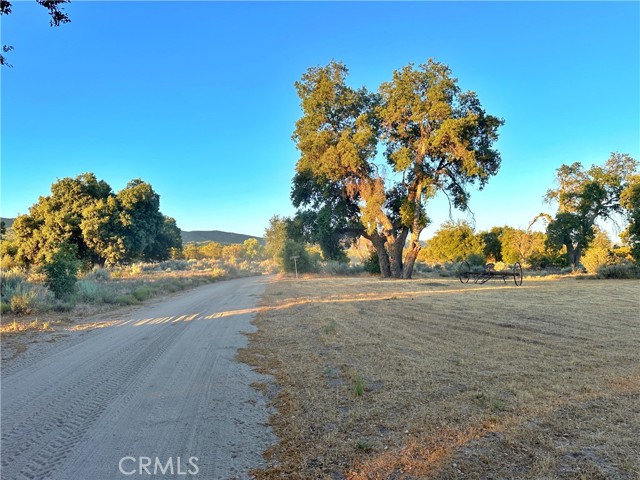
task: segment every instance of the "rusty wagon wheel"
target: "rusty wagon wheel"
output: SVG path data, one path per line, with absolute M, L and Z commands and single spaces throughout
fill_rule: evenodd
M 460 282 L 464 284 L 468 283 L 469 280 L 471 275 L 471 267 L 469 263 L 465 261 L 459 268 L 459 278 Z
M 521 264 L 518 262 L 516 262 L 513 267 L 513 269 L 514 281 L 517 286 L 521 286 L 523 281 L 523 272 Z

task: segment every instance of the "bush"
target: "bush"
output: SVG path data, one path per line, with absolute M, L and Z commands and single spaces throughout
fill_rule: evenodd
M 95 266 L 91 271 L 86 274 L 84 278 L 85 280 L 96 281 L 104 282 L 110 280 L 111 275 L 108 269 Z
M 640 278 L 640 267 L 632 262 L 627 262 L 600 266 L 597 270 L 597 277 L 604 279 L 629 279 Z
M 312 260 L 304 245 L 289 239 L 287 239 L 281 252 L 280 253 L 280 266 L 282 271 L 290 273 L 296 271 L 296 267 L 298 273 L 303 273 L 312 272 L 317 270 L 317 265 Z M 298 257 L 295 261 L 290 257 L 296 256 Z
M 46 278 L 45 283 L 58 299 L 68 298 L 74 291 L 74 287 L 77 280 L 77 271 L 80 265 L 80 261 L 76 257 L 77 247 L 65 243 L 60 246 L 51 256 L 49 260 L 44 264 L 43 269 Z
M 54 302 L 53 294 L 45 287 L 38 285 L 32 285 L 25 283 L 17 287 L 12 296 L 10 302 L 10 307 L 12 312 L 17 313 L 31 314 L 45 312 L 50 310 Z
M 18 288 L 26 282 L 26 276 L 24 273 L 17 271 L 2 271 L 0 274 L 0 299 L 6 303 L 9 303 L 11 298 L 16 290 Z
M 581 262 L 589 273 L 596 273 L 601 267 L 613 264 L 613 258 L 609 250 L 610 249 L 594 247 L 595 248 L 589 248 L 581 258 Z
M 150 298 L 152 293 L 151 289 L 147 286 L 143 286 L 139 287 L 132 292 L 133 297 L 137 300 L 141 302 L 146 300 Z
M 77 299 L 82 302 L 86 303 L 90 303 L 94 304 L 103 302 L 106 295 L 104 294 L 106 293 L 103 287 L 95 282 L 90 280 L 82 280 L 77 282 L 76 287 L 77 294 Z
M 366 261 L 363 266 L 364 271 L 373 274 L 381 274 L 379 262 L 379 257 L 377 251 L 373 251 L 369 257 Z
M 343 276 L 353 275 L 361 273 L 364 267 L 354 266 L 346 262 L 336 261 L 331 260 L 322 264 L 320 270 L 322 273 L 330 275 Z
M 11 305 L 8 303 L 0 302 L 0 314 L 2 314 L 3 315 L 8 313 L 11 312 Z
M 469 263 L 471 267 L 477 266 L 481 266 L 484 267 L 486 263 L 486 259 L 483 254 L 476 253 L 472 253 L 468 255 L 467 256 L 464 261 L 468 262 Z
M 117 297 L 116 298 L 115 303 L 124 306 L 134 305 L 138 303 L 138 301 L 133 295 L 129 294 L 125 295 L 121 295 Z

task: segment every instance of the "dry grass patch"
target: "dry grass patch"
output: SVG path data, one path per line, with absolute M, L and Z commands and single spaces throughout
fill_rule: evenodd
M 373 278 L 308 278 L 299 280 L 283 279 L 269 286 L 248 347 L 239 358 L 274 376 L 281 390 L 272 399 L 279 413 L 270 420 L 281 441 L 266 454 L 272 466 L 255 474 L 260 478 L 605 478 L 636 479 L 640 474 L 640 327 L 638 312 L 639 281 L 578 281 L 571 279 L 530 283 L 519 287 L 496 281 L 483 285 L 462 285 L 455 279 L 424 279 L 409 281 L 383 281 Z

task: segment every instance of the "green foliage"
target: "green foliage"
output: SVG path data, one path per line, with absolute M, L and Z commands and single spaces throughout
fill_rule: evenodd
M 558 188 L 549 190 L 546 195 L 545 200 L 558 203 L 558 211 L 554 220 L 550 222 L 547 228 L 547 241 L 551 246 L 558 248 L 563 245 L 566 249 L 569 264 L 575 268 L 579 263 L 583 251 L 594 238 L 596 220 L 610 218 L 612 214 L 624 212 L 625 199 L 624 194 L 636 182 L 638 162 L 627 154 L 613 153 L 603 166 L 594 165 L 587 171 L 579 162 L 559 167 L 556 172 L 556 179 Z
M 620 202 L 622 207 L 629 222 L 629 224 L 623 235 L 622 235 L 630 247 L 632 255 L 636 262 L 640 263 L 640 175 L 632 175 L 629 179 L 627 186 L 622 192 L 620 196 Z
M 475 235 L 473 228 L 466 222 L 460 221 L 458 222 L 446 222 L 434 235 L 427 243 L 420 253 L 419 259 L 429 263 L 457 262 L 461 261 L 471 254 L 483 255 L 484 247 L 483 238 L 479 235 Z
M 76 246 L 78 258 L 87 265 L 117 264 L 126 261 L 143 260 L 163 260 L 168 258 L 172 249 L 182 249 L 180 232 L 173 219 L 163 216 L 159 210 L 159 197 L 148 184 L 138 179 L 130 182 L 126 188 L 114 195 L 108 183 L 98 180 L 93 173 L 86 173 L 74 178 L 64 178 L 51 185 L 51 195 L 42 197 L 29 210 L 29 214 L 18 216 L 13 225 L 18 247 L 17 256 L 19 261 L 29 265 L 42 265 L 61 242 Z
M 612 264 L 614 259 L 611 250 L 611 241 L 605 232 L 599 231 L 595 236 L 593 241 L 582 257 L 581 262 L 588 273 L 596 273 L 601 267 Z
M 137 288 L 132 292 L 133 298 L 134 296 L 136 300 L 141 302 L 146 300 L 150 298 L 152 294 L 152 290 L 147 285 L 143 285 L 143 286 Z
M 77 280 L 77 273 L 80 263 L 77 257 L 77 246 L 64 243 L 54 250 L 42 267 L 46 277 L 45 283 L 57 298 L 64 299 L 68 298 L 74 291 L 74 287 Z
M 365 271 L 371 274 L 380 274 L 381 272 L 378 254 L 377 251 L 373 251 L 369 257 L 366 261 L 363 266 L 364 270 Z
M 357 397 L 364 395 L 366 388 L 365 383 L 359 372 L 355 372 L 352 377 L 352 386 L 353 392 Z
M 485 258 L 490 259 L 495 262 L 502 261 L 502 245 L 501 238 L 503 229 L 499 227 L 495 227 L 490 230 L 491 231 L 479 233 L 484 243 L 483 252 Z
M 288 238 L 285 242 L 280 255 L 279 263 L 282 271 L 289 273 L 295 272 L 297 263 L 297 273 L 305 273 L 317 271 L 317 264 L 315 264 L 306 249 L 304 245 L 289 239 Z M 295 261 L 290 257 L 299 256 Z
M 336 258 L 337 251 L 357 235 L 363 235 L 373 242 L 383 267 L 382 276 L 411 277 L 413 261 L 418 253 L 420 232 L 427 224 L 426 203 L 439 190 L 445 191 L 456 207 L 466 210 L 469 198 L 468 186 L 476 183 L 481 189 L 500 166 L 500 155 L 492 147 L 503 121 L 485 113 L 475 93 L 462 91 L 446 65 L 431 60 L 417 68 L 409 65 L 393 73 L 392 80 L 381 85 L 377 94 L 363 88 L 355 89 L 346 85 L 347 69 L 342 63 L 332 62 L 324 67 L 310 68 L 296 85 L 304 116 L 297 121 L 293 138 L 300 153 L 293 182 L 292 199 L 302 225 L 303 238 L 321 244 L 325 258 Z M 375 163 L 378 145 L 384 145 L 386 161 L 398 175 L 383 178 L 384 167 Z M 410 247 L 406 251 L 406 259 L 402 258 L 404 244 L 410 233 Z
M 531 256 L 539 256 L 545 254 L 547 250 L 545 242 L 546 238 L 544 233 L 538 232 L 531 232 L 506 226 L 501 228 L 500 243 L 501 241 L 501 257 L 504 262 L 512 264 L 517 262 L 529 264 Z
M 470 253 L 464 260 L 472 267 L 476 266 L 480 267 L 484 267 L 486 263 L 486 259 L 483 254 L 477 253 Z
M 268 257 L 277 260 L 281 257 L 281 253 L 289 236 L 289 219 L 275 215 L 269 220 L 269 224 L 265 231 L 265 252 Z
M 264 249 L 257 239 L 251 238 L 244 241 L 242 245 L 242 255 L 245 259 L 252 260 L 258 259 L 262 257 Z

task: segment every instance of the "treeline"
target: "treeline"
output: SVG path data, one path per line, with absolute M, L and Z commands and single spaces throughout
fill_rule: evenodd
M 426 244 L 420 252 L 418 260 L 429 265 L 454 263 L 466 260 L 473 264 L 489 262 L 511 264 L 519 262 L 526 268 L 534 270 L 570 268 L 575 271 L 576 266 L 570 265 L 565 247 L 559 248 L 550 241 L 546 233 L 515 228 L 508 226 L 496 227 L 476 233 L 467 221 L 446 222 Z M 598 269 L 604 266 L 623 263 L 632 260 L 632 249 L 628 246 L 614 245 L 606 232 L 597 229 L 593 239 L 584 253 L 577 268 L 583 267 L 590 273 L 597 273 Z
M 573 271 L 585 269 L 593 274 L 602 267 L 614 265 L 628 265 L 629 275 L 637 273 L 637 264 L 640 260 L 640 176 L 637 172 L 638 162 L 627 154 L 612 153 L 609 159 L 601 165 L 594 165 L 587 169 L 579 162 L 557 168 L 555 186 L 546 192 L 545 200 L 557 209 L 555 214 L 541 213 L 531 220 L 528 228 L 522 229 L 509 226 L 497 226 L 485 231 L 476 232 L 467 221 L 447 222 L 420 248 L 416 261 L 428 264 L 450 264 L 470 259 L 477 263 L 491 262 L 520 263 L 531 269 L 569 268 Z M 334 218 L 341 212 L 336 209 L 324 216 L 300 209 L 294 218 L 273 217 L 265 234 L 267 254 L 279 262 L 281 270 L 293 271 L 292 256 L 299 256 L 298 265 L 304 272 L 316 269 L 318 260 L 346 262 L 355 254 L 368 272 L 380 272 L 378 248 L 371 242 L 358 235 L 358 229 L 350 230 Z M 624 226 L 620 235 L 624 245 L 616 247 L 598 224 L 611 219 Z M 531 230 L 536 221 L 546 223 L 545 232 Z M 416 247 L 406 243 L 403 254 Z
M 264 248 L 258 240 L 254 238 L 249 238 L 241 244 L 222 244 L 218 242 L 191 242 L 184 245 L 182 251 L 178 254 L 177 258 L 182 258 L 188 260 L 202 260 L 206 259 L 215 260 L 222 260 L 229 263 L 234 264 L 245 261 L 249 262 L 254 261 L 261 261 L 265 259 L 265 255 Z

